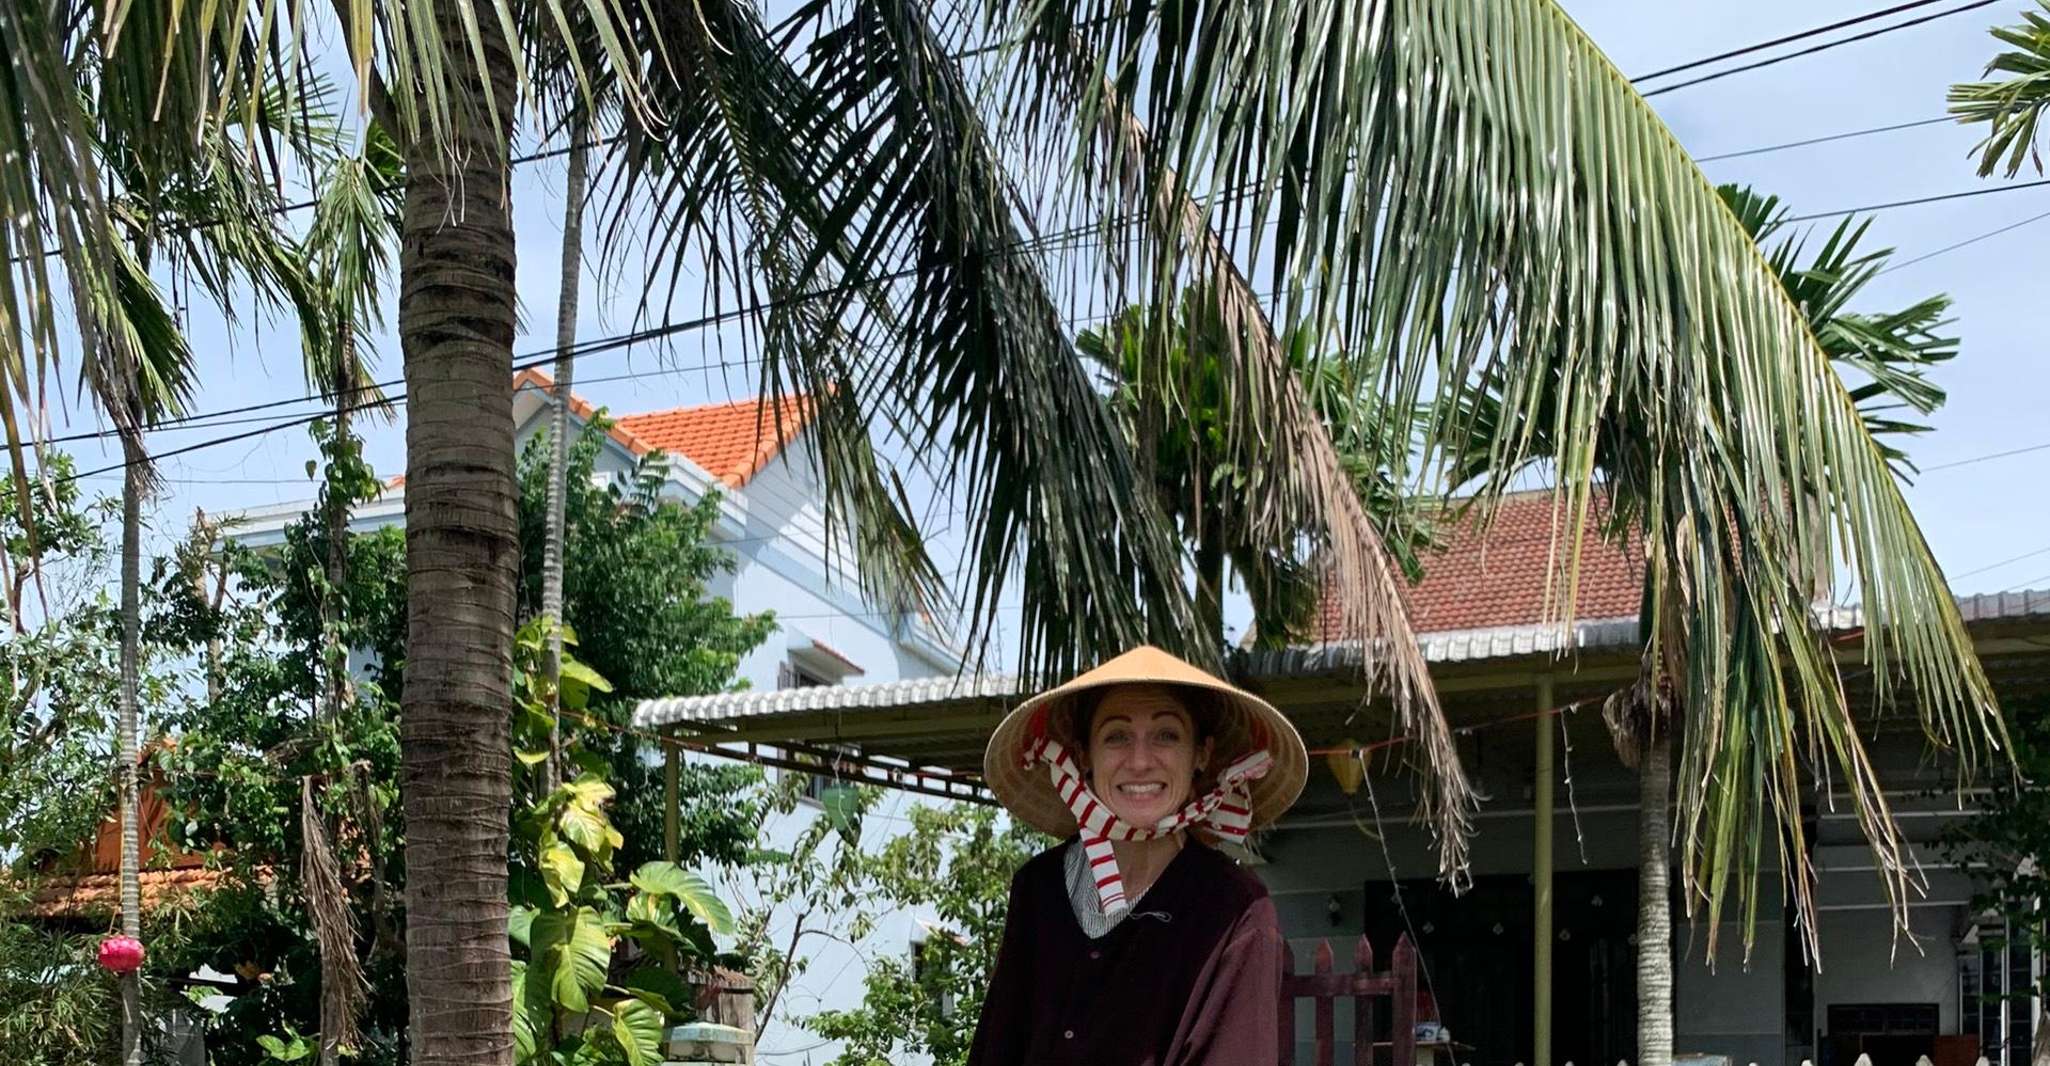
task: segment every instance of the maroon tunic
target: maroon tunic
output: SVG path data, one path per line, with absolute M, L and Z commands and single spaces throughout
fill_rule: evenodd
M 1014 877 L 1004 938 L 968 1062 L 974 1066 L 1272 1066 L 1278 1059 L 1277 1014 L 1281 943 L 1275 911 L 1263 884 L 1228 858 L 1191 838 L 1122 922 L 1096 941 L 1086 937 L 1073 915 L 1065 881 L 1062 844 L 1031 859 Z

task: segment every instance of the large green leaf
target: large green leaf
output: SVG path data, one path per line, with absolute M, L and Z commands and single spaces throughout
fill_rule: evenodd
M 536 908 L 515 903 L 509 911 L 509 936 L 515 943 L 531 948 L 531 929 L 538 912 Z
M 2024 12 L 2022 25 L 1997 27 L 1991 34 L 2007 47 L 1988 64 L 1984 73 L 2005 75 L 2001 79 L 1954 85 L 1949 94 L 1950 110 L 1961 122 L 1984 123 L 1987 127 L 1985 138 L 1977 148 L 1981 177 L 2000 171 L 2013 178 L 2026 164 L 2033 163 L 2038 174 L 2042 171 L 2038 133 L 2043 115 L 2050 107 L 2050 0 L 2037 0 L 2039 10 Z
M 643 892 L 674 898 L 714 932 L 723 934 L 732 933 L 734 926 L 731 910 L 718 897 L 711 884 L 699 874 L 666 861 L 652 861 L 641 866 L 631 877 L 631 883 Z
M 626 1056 L 630 1066 L 657 1066 L 662 1060 L 662 1043 L 665 1019 L 663 1014 L 637 998 L 626 998 L 611 1004 L 611 1032 Z
M 573 848 L 564 843 L 556 843 L 544 848 L 539 857 L 539 868 L 554 904 L 559 907 L 565 905 L 581 889 L 587 865 Z
M 559 1006 L 572 1012 L 588 1010 L 592 999 L 603 988 L 611 953 L 611 939 L 600 916 L 590 907 L 579 907 L 573 910 L 553 912 L 538 916 L 532 925 L 531 934 L 535 954 L 534 975 L 544 980 L 549 994 Z
M 538 1005 L 530 1002 L 527 982 L 528 963 L 517 959 L 512 962 L 511 986 L 512 990 L 513 1032 L 517 1061 L 525 1063 L 533 1059 L 538 1051 L 537 1029 L 547 1026 L 546 1003 Z M 537 1018 L 537 1006 L 541 1014 Z
M 1645 666 L 1689 717 L 1675 773 L 1687 904 L 1704 906 L 1712 939 L 1732 890 L 1748 914 L 1775 834 L 1802 929 L 1814 935 L 1813 867 L 1800 841 L 1800 753 L 1827 754 L 1871 838 L 1903 922 L 1912 868 L 1859 742 L 1830 638 L 1815 622 L 1815 593 L 1847 574 L 1862 610 L 1862 655 L 1881 707 L 1907 694 L 1926 731 L 1967 772 L 2005 745 L 1990 689 L 1943 576 L 1856 401 L 1769 261 L 1655 112 L 1554 0 L 1194 0 L 1162 18 L 1137 18 L 1118 0 L 998 0 L 993 18 L 1024 62 L 1005 68 L 1010 120 L 1047 144 L 1072 145 L 1064 186 L 1090 202 L 1083 213 L 1126 252 L 1105 270 L 1118 278 L 1140 269 L 1149 304 L 1186 277 L 1209 280 L 1255 324 L 1262 312 L 1240 274 L 1259 270 L 1280 321 L 1311 323 L 1339 359 L 1380 361 L 1385 402 L 1442 411 L 1420 456 L 1386 456 L 1393 469 L 1428 470 L 1481 436 L 1491 471 L 1521 470 L 1540 437 L 1556 443 L 1552 624 L 1572 620 L 1584 541 L 1601 497 L 1629 502 L 1616 521 L 1642 529 L 1650 577 Z M 1242 494 L 1255 510 L 1284 515 L 1307 485 L 1290 449 L 1255 418 L 1233 431 L 1252 477 Z M 1272 360 L 1244 359 L 1226 378 L 1237 407 L 1256 412 L 1278 379 Z M 1768 639 L 1785 671 L 1770 681 L 1740 667 Z M 1480 387 L 1503 398 L 1491 424 L 1477 426 L 1468 399 Z M 1472 513 L 1482 521 L 1513 480 L 1482 484 Z M 1621 439 L 1641 461 L 1603 471 L 1597 456 Z M 1740 630 L 1762 635 L 1745 647 L 1725 639 Z

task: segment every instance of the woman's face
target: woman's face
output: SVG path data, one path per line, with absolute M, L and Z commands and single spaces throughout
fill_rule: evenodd
M 1110 690 L 1089 723 L 1087 760 L 1090 788 L 1120 818 L 1132 826 L 1151 826 L 1188 802 L 1199 766 L 1208 762 L 1213 743 L 1207 739 L 1198 744 L 1192 720 L 1182 701 L 1170 690 L 1161 687 L 1124 685 Z

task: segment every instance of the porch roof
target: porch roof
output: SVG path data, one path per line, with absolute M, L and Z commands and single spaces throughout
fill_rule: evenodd
M 994 725 L 1033 688 L 1014 674 L 985 674 L 645 700 L 635 708 L 634 726 L 680 733 L 707 750 L 743 758 L 755 757 L 759 745 L 844 763 L 852 775 L 887 784 L 920 783 L 919 790 L 957 795 L 977 788 L 982 750 Z M 1522 625 L 1422 634 L 1419 641 L 1448 715 L 1456 726 L 1529 709 L 1527 689 L 1540 673 L 1553 676 L 1560 703 L 1603 692 L 1634 675 L 1637 637 L 1634 617 L 1579 621 L 1568 633 L 1550 625 Z M 1266 696 L 1294 720 L 1312 747 L 1387 734 L 1392 726 L 1383 703 L 1371 700 L 1360 679 L 1365 658 L 1358 643 L 1328 643 L 1276 649 L 1233 651 L 1230 667 L 1235 680 Z M 1998 688 L 2050 686 L 2050 589 L 1961 596 L 1957 602 Z M 1856 606 L 1827 609 L 1821 619 L 1833 632 L 1854 633 L 1864 622 Z

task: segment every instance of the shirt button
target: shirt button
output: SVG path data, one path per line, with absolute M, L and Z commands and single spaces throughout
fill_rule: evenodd
M 1073 1039 L 1075 1035 L 1073 1029 L 1065 1030 L 1063 1035 L 1065 1039 Z
M 1102 953 L 1098 950 L 1091 950 L 1089 953 L 1089 958 L 1093 960 L 1100 959 Z

